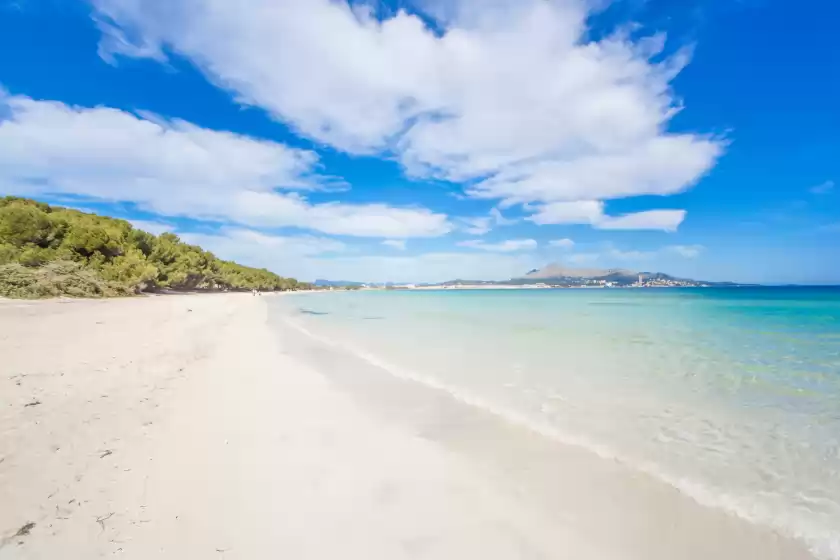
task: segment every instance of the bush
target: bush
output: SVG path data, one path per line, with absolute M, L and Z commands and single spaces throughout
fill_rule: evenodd
M 134 229 L 128 222 L 14 197 L 0 197 L 0 296 L 30 298 L 66 295 L 77 297 L 99 297 L 130 294 L 149 289 L 166 288 L 170 289 L 293 290 L 309 287 L 292 279 L 283 278 L 265 269 L 256 269 L 221 260 L 199 247 L 185 244 L 175 234 L 165 233 L 157 237 L 149 233 Z
M 10 244 L 0 243 L 0 265 L 16 262 L 19 254 L 19 250 Z
M 130 295 L 131 291 L 122 285 L 105 281 L 92 272 L 84 269 L 80 263 L 64 261 L 58 261 L 36 268 L 23 266 L 19 264 L 0 265 L 0 296 L 4 297 L 30 299 L 64 296 L 84 298 L 94 298 Z

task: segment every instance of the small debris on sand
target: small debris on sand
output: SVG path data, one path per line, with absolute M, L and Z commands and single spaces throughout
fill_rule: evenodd
M 99 524 L 103 531 L 105 530 L 105 526 L 104 522 L 111 518 L 114 514 L 114 512 L 112 512 L 108 514 L 109 515 L 98 517 L 96 518 L 96 522 Z
M 24 525 L 15 533 L 14 537 L 18 537 L 25 536 L 29 535 L 31 530 L 37 525 L 33 522 L 29 522 Z

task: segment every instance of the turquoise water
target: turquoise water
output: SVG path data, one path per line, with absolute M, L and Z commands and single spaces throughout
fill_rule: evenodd
M 530 426 L 543 433 L 656 476 L 704 504 L 720 508 L 804 540 L 823 558 L 840 558 L 840 288 L 741 288 L 733 289 L 589 290 L 463 290 L 394 292 L 338 292 L 277 298 L 274 304 L 291 310 L 287 320 L 303 331 L 361 356 L 395 374 L 445 390 L 461 399 Z

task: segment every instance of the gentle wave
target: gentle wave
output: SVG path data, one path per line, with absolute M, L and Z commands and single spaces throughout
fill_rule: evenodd
M 840 560 L 840 535 L 835 528 L 793 514 L 786 508 L 774 508 L 761 503 L 752 496 L 716 491 L 701 482 L 672 473 L 658 464 L 626 456 L 605 445 L 579 435 L 565 432 L 556 427 L 493 403 L 461 388 L 444 383 L 437 379 L 394 365 L 371 353 L 350 344 L 321 336 L 289 318 L 284 318 L 285 324 L 303 334 L 325 345 L 345 351 L 397 378 L 421 384 L 427 387 L 444 392 L 458 402 L 480 409 L 496 416 L 513 425 L 518 426 L 565 445 L 570 445 L 594 454 L 601 459 L 615 461 L 629 468 L 646 474 L 670 486 L 704 506 L 721 510 L 752 523 L 772 528 L 781 534 L 797 539 L 806 544 L 812 553 L 825 560 Z

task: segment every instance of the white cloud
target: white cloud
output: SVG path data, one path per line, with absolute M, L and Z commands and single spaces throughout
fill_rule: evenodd
M 689 259 L 697 258 L 706 248 L 701 245 L 671 245 L 673 246 L 666 247 L 665 250 L 683 257 Z
M 576 201 L 574 202 L 555 202 L 537 207 L 536 213 L 526 219 L 540 225 L 549 224 L 588 224 L 598 229 L 613 230 L 652 230 L 675 231 L 686 217 L 686 210 L 652 210 L 616 216 L 609 216 L 604 213 L 604 203 L 599 201 Z
M 343 257 L 332 259 L 312 259 L 301 264 L 299 278 L 313 278 L 319 274 L 329 278 L 347 278 L 364 282 L 443 282 L 456 279 L 477 280 L 503 280 L 523 276 L 528 272 L 545 264 L 537 257 L 525 254 L 453 253 L 443 252 L 406 256 L 381 257 L 377 256 Z
M 347 255 L 348 248 L 340 242 L 326 238 L 307 236 L 275 236 L 238 228 L 225 228 L 214 234 L 198 233 L 179 233 L 180 237 L 187 242 L 200 245 L 222 258 L 253 266 L 266 268 L 284 276 L 310 281 L 319 278 L 344 279 L 374 282 L 388 281 L 401 282 L 438 282 L 460 278 L 498 280 L 521 276 L 542 264 L 535 256 L 524 254 L 451 253 L 447 252 L 392 256 Z
M 472 217 L 470 218 L 462 218 L 463 226 L 464 231 L 472 235 L 484 235 L 492 230 L 492 217 Z
M 172 225 L 164 222 L 147 220 L 128 220 L 134 227 L 141 230 L 155 235 L 159 235 L 166 232 L 171 232 L 176 228 Z
M 565 249 L 570 249 L 574 247 L 576 243 L 571 239 L 566 238 L 562 239 L 553 240 L 549 241 L 549 246 L 554 247 Z
M 686 51 L 663 59 L 664 35 L 635 40 L 620 32 L 593 42 L 586 24 L 592 8 L 587 1 L 500 0 L 420 1 L 446 28 L 443 34 L 432 33 L 419 18 L 398 11 L 383 22 L 344 2 L 322 0 L 93 0 L 103 34 L 102 53 L 162 58 L 166 48 L 190 59 L 215 83 L 233 92 L 241 102 L 258 105 L 306 136 L 353 153 L 395 153 L 411 175 L 477 182 L 468 189 L 469 195 L 514 203 L 601 200 L 648 194 L 667 195 L 688 189 L 713 166 L 725 147 L 724 141 L 697 134 L 668 132 L 668 122 L 681 108 L 669 84 L 689 60 Z
M 511 278 L 524 276 L 527 272 L 544 264 L 537 256 L 526 254 L 470 253 L 458 252 L 440 252 L 401 256 L 361 256 L 330 258 L 313 258 L 299 263 L 296 277 L 311 279 L 318 277 L 339 278 L 369 282 L 389 281 L 398 282 L 440 282 L 456 279 L 481 280 L 506 280 Z
M 128 38 L 122 29 L 105 21 L 101 20 L 96 23 L 102 33 L 102 38 L 99 45 L 98 52 L 101 58 L 110 64 L 117 64 L 115 55 L 119 55 L 138 58 L 151 58 L 162 62 L 167 59 L 158 45 L 147 41 L 140 37 L 135 37 L 133 41 Z
M 267 234 L 242 228 L 223 228 L 217 233 L 178 232 L 179 238 L 188 243 L 198 245 L 221 258 L 255 266 L 266 267 L 282 275 L 292 276 L 287 272 L 286 261 L 293 262 L 302 258 L 329 253 L 339 253 L 346 250 L 346 245 L 333 239 L 311 236 L 280 236 Z
M 614 217 L 605 217 L 594 225 L 599 229 L 614 230 L 647 230 L 676 231 L 685 218 L 686 214 L 686 210 L 651 210 Z
M 472 187 L 469 193 L 479 198 L 503 198 L 510 202 L 551 201 L 571 201 L 593 199 L 612 199 L 643 195 L 664 195 L 678 193 L 690 187 L 713 163 L 720 153 L 722 147 L 706 140 L 685 136 L 659 136 L 646 140 L 640 146 L 627 146 L 621 153 L 598 153 L 559 161 L 549 160 L 512 165 Z
M 390 239 L 382 241 L 382 245 L 390 247 L 399 250 L 406 250 L 406 240 L 402 239 Z
M 515 219 L 510 219 L 505 217 L 498 208 L 494 208 L 490 210 L 490 215 L 496 225 L 500 226 L 513 225 L 519 221 Z
M 515 224 L 519 220 L 513 219 L 509 219 L 504 216 L 499 209 L 494 207 L 490 212 L 488 216 L 461 218 L 463 224 L 463 229 L 468 233 L 472 235 L 484 235 L 493 229 L 493 226 L 505 226 Z
M 446 216 L 421 208 L 399 208 L 381 204 L 352 205 L 337 202 L 313 205 L 297 195 L 279 195 L 275 193 L 259 193 L 252 192 L 241 195 L 235 206 L 229 209 L 229 215 L 245 224 L 261 226 L 276 226 L 283 225 L 314 229 L 329 234 L 395 238 L 430 237 L 442 235 L 450 231 L 451 227 Z
M 334 186 L 334 181 L 315 174 L 318 158 L 314 153 L 226 132 L 203 129 L 180 120 L 169 121 L 148 115 L 144 117 L 114 109 L 72 107 L 58 102 L 38 101 L 25 97 L 0 94 L 0 184 L 7 193 L 24 195 L 51 194 L 71 194 L 105 200 L 132 202 L 157 214 L 237 222 L 245 225 L 271 227 L 290 226 L 312 229 L 333 234 L 396 238 L 438 236 L 451 230 L 446 216 L 421 208 L 397 208 L 382 204 L 355 205 L 338 203 L 310 204 L 299 192 L 278 192 L 276 188 L 300 190 Z
M 148 190 L 172 185 L 201 186 L 208 195 L 237 188 L 252 191 L 267 192 L 276 187 L 299 189 L 317 187 L 317 177 L 310 174 L 319 157 L 313 153 L 230 133 L 202 129 L 181 120 L 168 121 L 149 115 L 145 118 L 115 109 L 72 107 L 59 102 L 38 101 L 25 97 L 0 94 L 0 106 L 5 114 L 0 123 L 0 138 L 5 179 L 25 181 L 44 181 L 54 178 L 61 180 L 60 188 L 83 182 L 95 181 L 95 188 L 121 189 L 114 181 L 126 179 L 134 183 L 128 187 Z
M 604 203 L 599 201 L 576 201 L 574 202 L 557 202 L 548 204 L 538 207 L 536 213 L 526 219 L 540 225 L 551 224 L 594 224 L 603 218 L 604 214 Z
M 835 187 L 835 181 L 829 180 L 814 186 L 809 189 L 811 193 L 816 194 L 827 194 L 833 191 Z
M 515 252 L 536 249 L 538 245 L 536 241 L 532 239 L 515 239 L 502 241 L 498 243 L 486 243 L 479 240 L 469 240 L 458 242 L 457 245 L 459 246 L 494 252 Z
M 522 276 L 528 271 L 546 265 L 538 253 L 494 251 L 488 252 L 443 252 L 393 256 L 349 254 L 350 250 L 344 243 L 330 238 L 311 236 L 285 236 L 271 235 L 241 228 L 223 228 L 216 233 L 178 233 L 184 241 L 202 246 L 220 257 L 252 266 L 267 268 L 281 275 L 306 280 L 325 278 L 377 282 L 385 281 L 406 282 L 438 282 L 455 279 L 488 280 L 501 280 Z M 598 252 L 570 253 L 563 259 L 570 265 L 590 265 L 597 262 L 610 263 L 654 262 L 659 258 L 668 254 L 678 254 L 673 245 L 649 251 L 622 250 L 610 246 Z

